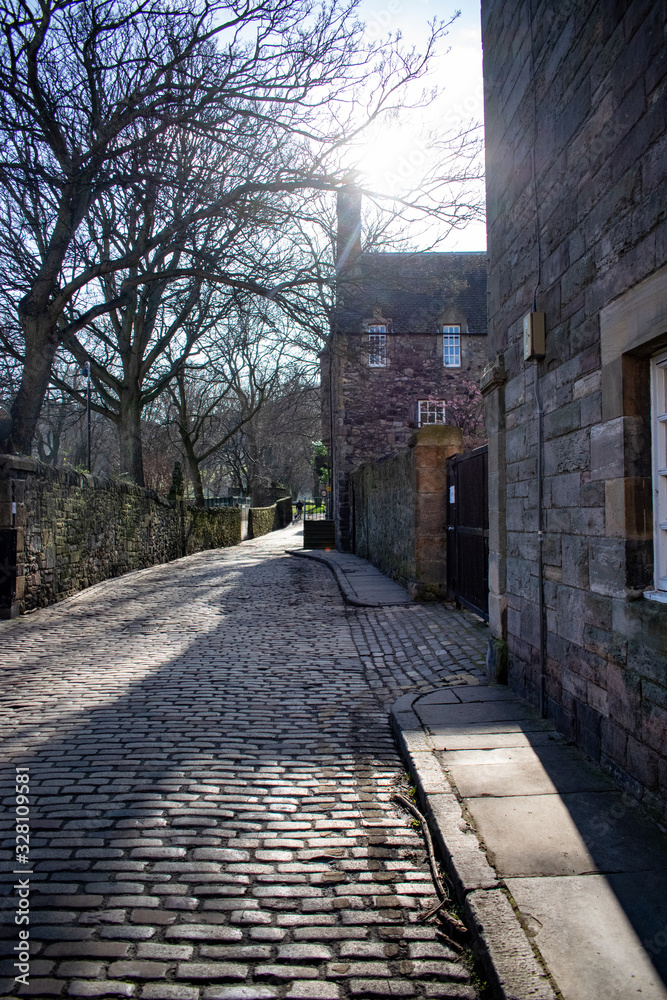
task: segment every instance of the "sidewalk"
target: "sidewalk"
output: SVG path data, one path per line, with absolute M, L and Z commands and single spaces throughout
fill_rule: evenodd
M 335 550 L 322 550 L 288 549 L 289 554 L 313 560 L 327 565 L 334 574 L 344 599 L 348 604 L 364 607 L 376 607 L 412 604 L 411 600 L 406 590 L 367 561 L 349 553 L 342 553 Z
M 396 701 L 390 716 L 406 765 L 412 775 L 450 877 L 465 908 L 476 946 L 499 996 L 512 1000 L 631 1000 L 667 1000 L 667 837 L 630 796 L 621 793 L 613 781 L 506 686 L 465 684 L 443 687 L 428 694 L 410 693 Z M 411 603 L 406 592 L 365 561 L 341 552 L 291 551 L 295 554 L 326 563 L 334 573 L 347 604 L 370 607 Z
M 459 897 L 464 897 L 470 927 L 501 996 L 511 998 L 582 1000 L 665 1000 L 667 994 L 667 836 L 609 778 L 505 686 L 451 687 L 421 696 L 405 695 L 392 708 L 392 723 Z

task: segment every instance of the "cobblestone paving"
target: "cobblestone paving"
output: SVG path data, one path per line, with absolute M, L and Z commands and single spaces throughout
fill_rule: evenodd
M 158 1000 L 247 1000 L 379 997 L 476 998 L 467 967 L 418 916 L 436 902 L 420 835 L 389 800 L 404 772 L 387 723 L 386 705 L 408 690 L 479 676 L 486 635 L 474 618 L 435 606 L 377 609 L 346 608 L 327 568 L 283 553 L 294 540 L 289 529 L 236 548 L 206 553 L 101 584 L 61 604 L 0 626 L 3 674 L 3 797 L 4 921 L 0 992 L 4 996 L 135 997 Z M 28 764 L 31 782 L 30 985 L 15 987 L 14 863 L 14 768 Z

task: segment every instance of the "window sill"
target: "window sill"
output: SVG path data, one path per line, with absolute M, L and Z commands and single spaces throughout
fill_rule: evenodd
M 644 598 L 653 601 L 664 604 L 667 604 L 667 591 L 654 591 L 645 591 L 643 594 Z

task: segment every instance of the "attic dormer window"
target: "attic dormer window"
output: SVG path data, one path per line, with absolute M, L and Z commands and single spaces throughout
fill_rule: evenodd
M 368 362 L 370 367 L 385 367 L 387 363 L 386 334 L 386 325 L 374 325 L 368 327 L 369 349 L 369 353 Z
M 460 337 L 460 325 L 443 326 L 443 367 L 461 367 Z

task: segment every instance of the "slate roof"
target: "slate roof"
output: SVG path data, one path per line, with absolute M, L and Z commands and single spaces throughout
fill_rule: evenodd
M 486 309 L 486 252 L 450 252 L 446 253 L 384 253 L 362 254 L 350 270 L 339 277 L 338 303 L 335 315 L 335 326 L 342 332 L 360 332 L 363 324 L 375 315 L 391 321 L 391 331 L 397 334 L 436 332 L 440 315 L 450 307 L 456 308 L 467 317 L 469 334 L 483 335 L 487 332 Z

